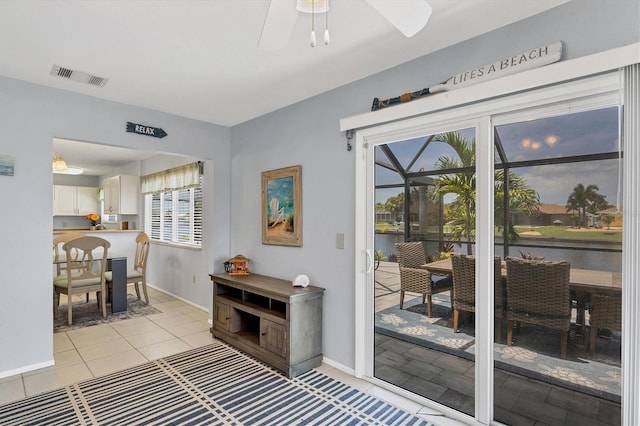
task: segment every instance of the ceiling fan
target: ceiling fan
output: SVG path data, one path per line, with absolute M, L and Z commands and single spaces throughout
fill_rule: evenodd
M 271 0 L 258 45 L 260 50 L 277 50 L 285 47 L 290 37 L 299 12 L 316 14 L 326 13 L 329 8 L 329 0 Z M 413 36 L 425 26 L 432 12 L 432 8 L 426 0 L 363 0 L 376 10 L 389 22 L 408 38 Z M 310 41 L 311 46 L 315 47 L 315 32 L 313 20 Z M 325 27 L 324 43 L 329 45 L 329 38 L 328 27 Z

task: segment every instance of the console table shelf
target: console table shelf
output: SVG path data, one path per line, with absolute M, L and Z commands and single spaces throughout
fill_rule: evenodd
M 210 274 L 213 285 L 213 296 L 212 335 L 244 351 L 279 370 L 289 377 L 293 377 L 320 365 L 322 361 L 322 301 L 324 289 L 316 286 L 300 287 L 293 287 L 291 282 L 276 278 L 256 274 L 246 275 Z

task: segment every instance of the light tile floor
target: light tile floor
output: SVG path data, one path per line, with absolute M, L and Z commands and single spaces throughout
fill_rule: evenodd
M 193 348 L 209 344 L 214 340 L 209 331 L 209 313 L 149 287 L 150 303 L 162 313 L 93 326 L 54 334 L 54 366 L 0 379 L 0 404 L 6 403 L 88 379 L 100 376 Z M 404 409 L 441 426 L 451 426 L 463 424 L 426 407 L 323 363 L 317 370 L 327 375 Z

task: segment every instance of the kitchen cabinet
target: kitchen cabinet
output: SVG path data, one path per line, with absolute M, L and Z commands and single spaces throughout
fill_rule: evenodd
M 127 175 L 119 175 L 103 180 L 104 198 L 104 213 L 108 214 L 133 215 L 138 214 L 139 194 L 139 177 Z
M 234 276 L 223 274 L 210 274 L 214 289 L 213 294 L 212 335 L 244 351 L 277 369 L 289 377 L 293 377 L 320 365 L 322 361 L 322 310 L 323 288 L 312 286 L 304 287 L 293 287 L 290 281 L 255 274 Z
M 98 187 L 81 187 L 61 185 L 53 185 L 53 215 L 64 216 L 84 216 L 93 212 L 97 212 L 97 203 Z

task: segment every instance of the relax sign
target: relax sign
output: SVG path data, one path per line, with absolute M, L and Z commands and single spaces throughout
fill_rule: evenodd
M 145 135 L 160 138 L 167 136 L 167 133 L 163 129 L 129 122 L 127 122 L 126 127 L 126 131 L 129 132 Z

